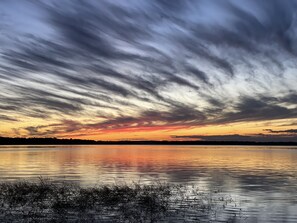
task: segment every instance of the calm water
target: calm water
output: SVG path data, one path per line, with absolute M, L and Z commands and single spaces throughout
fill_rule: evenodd
M 48 177 L 56 181 L 72 181 L 77 182 L 85 186 L 97 184 L 105 184 L 119 182 L 130 182 L 151 183 L 159 180 L 173 183 L 192 184 L 199 185 L 202 191 L 220 190 L 232 197 L 237 205 L 243 209 L 243 215 L 242 222 L 297 222 L 297 147 L 271 147 L 237 146 L 124 146 L 101 146 L 0 146 L 0 181 L 27 180 L 36 180 L 38 176 Z

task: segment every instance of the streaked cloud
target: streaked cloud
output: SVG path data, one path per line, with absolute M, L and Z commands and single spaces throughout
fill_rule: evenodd
M 252 122 L 291 119 L 297 118 L 296 60 L 297 46 L 296 36 L 297 26 L 296 12 L 297 4 L 296 0 L 247 1 L 241 0 L 215 1 L 209 0 L 165 1 L 161 0 L 147 1 L 92 1 L 53 1 L 4 1 L 0 3 L 0 13 L 3 19 L 0 24 L 0 41 L 4 43 L 0 49 L 0 122 L 18 122 L 20 127 L 4 130 L 16 133 L 23 131 L 32 136 L 57 136 L 68 133 L 88 134 L 89 130 L 101 132 L 113 130 L 135 129 L 184 129 L 205 126 L 213 126 L 241 122 Z M 17 7 L 23 7 L 22 13 L 18 13 Z M 36 120 L 31 124 L 27 124 L 30 119 Z M 30 22 L 31 26 L 23 25 Z

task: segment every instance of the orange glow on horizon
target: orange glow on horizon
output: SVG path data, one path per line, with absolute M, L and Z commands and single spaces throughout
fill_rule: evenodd
M 45 137 L 68 138 L 80 139 L 103 140 L 108 140 L 112 141 L 121 140 L 200 140 L 196 138 L 195 139 L 187 138 L 186 139 L 180 138 L 175 138 L 171 136 L 185 136 L 200 135 L 204 136 L 219 135 L 252 135 L 265 133 L 265 129 L 270 129 L 278 130 L 287 129 L 286 123 L 292 122 L 297 120 L 276 120 L 268 122 L 266 121 L 240 122 L 231 124 L 213 125 L 192 126 L 188 125 L 169 125 L 171 124 L 152 126 L 130 126 L 101 129 L 91 128 L 86 128 L 83 126 L 77 130 L 70 131 L 61 126 L 59 128 L 57 132 L 53 134 L 47 134 L 31 135 L 24 129 L 28 126 L 37 126 L 48 125 L 49 127 L 45 129 L 41 129 L 40 131 L 50 131 L 55 128 L 55 125 L 51 123 L 46 123 L 36 119 L 37 120 L 29 120 L 26 122 L 22 122 L 15 124 L 0 125 L 0 132 L 2 136 L 15 137 Z M 16 129 L 20 129 L 17 135 Z

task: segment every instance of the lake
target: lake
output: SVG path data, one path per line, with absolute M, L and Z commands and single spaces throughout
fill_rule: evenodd
M 242 209 L 242 222 L 297 222 L 297 147 L 255 146 L 180 146 L 122 145 L 83 145 L 67 146 L 0 146 L 0 181 L 30 180 L 36 181 L 39 176 L 47 177 L 56 182 L 65 181 L 75 182 L 85 186 L 89 186 L 101 184 L 126 183 L 135 182 L 149 184 L 156 182 L 165 182 L 179 184 L 197 185 L 203 191 L 207 192 L 217 190 L 232 197 L 237 207 Z

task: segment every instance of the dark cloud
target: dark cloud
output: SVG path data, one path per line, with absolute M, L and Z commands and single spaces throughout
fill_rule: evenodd
M 55 121 L 71 117 L 74 122 L 77 118 L 92 119 L 92 123 L 82 123 L 62 122 L 55 126 L 49 126 L 53 131 L 43 127 L 29 126 L 25 129 L 31 135 L 60 133 L 83 129 L 109 129 L 134 127 L 183 126 L 188 127 L 250 121 L 258 121 L 297 118 L 296 105 L 296 89 L 290 84 L 296 81 L 290 73 L 296 66 L 297 5 L 295 0 L 245 1 L 179 1 L 132 1 L 128 3 L 121 1 L 63 1 L 31 2 L 23 6 L 37 11 L 38 16 L 28 15 L 24 20 L 32 21 L 33 27 L 21 27 L 20 17 L 16 16 L 14 11 L 4 11 L 6 21 L 2 22 L 5 26 L 0 25 L 0 33 L 7 33 L 2 38 L 6 43 L 0 49 L 0 86 L 1 112 L 13 112 L 19 116 L 45 118 L 49 120 L 54 116 L 59 117 Z M 9 121 L 12 117 L 4 115 L 1 120 Z M 105 118 L 97 122 L 97 116 Z
M 47 125 L 46 125 L 29 126 L 23 129 L 27 131 L 27 133 L 32 137 L 38 137 L 51 136 L 55 136 L 61 134 L 66 134 L 72 132 L 81 128 L 82 126 L 79 122 L 71 120 L 62 120 L 62 121 L 55 123 Z M 16 129 L 16 131 L 19 131 L 19 129 Z
M 6 115 L 1 115 L 0 113 L 0 121 L 14 122 L 19 121 L 17 119 Z
M 163 111 L 165 112 L 150 110 L 144 111 L 139 117 L 125 116 L 118 117 L 101 122 L 88 124 L 83 125 L 84 128 L 96 129 L 101 130 L 106 129 L 131 128 L 135 127 L 138 128 L 145 127 L 168 128 L 176 126 L 191 126 L 203 121 L 206 118 L 204 114 L 193 108 L 187 107 L 177 107 L 169 111 Z
M 154 0 L 160 9 L 166 13 L 170 13 L 172 11 L 173 13 L 180 12 L 190 6 L 193 1 L 183 0 L 168 1 L 164 0 Z
M 273 136 L 269 134 L 246 135 L 233 134 L 231 135 L 208 135 L 210 136 L 204 135 L 175 135 L 171 137 L 174 139 L 182 139 L 186 140 L 189 139 L 194 140 L 215 141 L 235 141 L 256 142 L 297 142 L 297 136 L 295 135 L 285 134 L 274 136 Z
M 264 130 L 270 133 L 282 133 L 293 134 L 297 134 L 297 129 L 293 129 L 279 130 L 266 129 Z
M 285 50 L 291 53 L 296 53 L 294 46 L 294 38 L 290 32 L 294 32 L 295 20 L 296 1 L 290 0 L 285 2 L 277 0 L 273 0 L 271 1 L 251 1 L 253 7 L 249 8 L 249 10 L 243 8 L 228 1 L 226 1 L 219 3 L 230 15 L 233 19 L 230 23 L 231 29 L 220 25 L 214 27 L 205 25 L 194 27 L 193 30 L 198 37 L 216 45 L 226 45 L 230 47 L 239 48 L 243 49 L 252 53 L 258 53 L 261 48 L 261 43 L 276 43 Z M 257 10 L 260 10 L 261 15 L 257 15 Z
M 260 98 L 243 97 L 234 107 L 234 111 L 221 114 L 223 117 L 216 120 L 217 123 L 226 123 L 242 121 L 249 121 L 272 120 L 277 119 L 296 118 L 297 116 L 297 112 L 295 108 L 291 109 L 280 105 L 279 104 L 281 100 L 270 97 L 258 97 Z
M 287 95 L 281 100 L 284 102 L 291 103 L 289 104 L 294 104 L 295 105 L 297 101 L 297 93 L 292 93 Z
M 190 65 L 185 67 L 186 68 L 186 72 L 191 75 L 192 75 L 198 79 L 204 82 L 204 83 L 208 83 L 208 81 L 209 81 L 207 76 L 205 72 L 202 71 L 197 68 L 194 67 Z
M 193 108 L 189 107 L 177 107 L 169 111 L 163 111 L 163 112 L 151 110 L 144 111 L 141 115 L 137 117 L 129 116 L 121 116 L 113 118 L 109 116 L 106 117 L 102 116 L 99 118 L 105 118 L 105 121 L 98 121 L 94 120 L 88 123 L 82 123 L 77 121 L 71 120 L 62 120 L 56 123 L 50 125 L 46 125 L 30 126 L 25 129 L 29 135 L 34 136 L 42 136 L 47 135 L 54 136 L 60 134 L 64 134 L 75 133 L 75 131 L 96 131 L 99 133 L 103 131 L 110 130 L 115 130 L 120 129 L 124 131 L 126 129 L 133 129 L 152 128 L 152 130 L 157 129 L 174 129 L 185 128 L 196 125 L 203 122 L 206 118 L 204 114 Z
M 181 36 L 183 37 L 178 36 L 177 43 L 179 43 L 184 50 L 189 53 L 193 56 L 197 56 L 201 58 L 206 60 L 215 66 L 215 67 L 220 68 L 228 74 L 232 76 L 234 75 L 234 69 L 230 62 L 224 57 L 220 57 L 210 52 L 204 44 L 203 46 L 201 39 L 191 36 Z

